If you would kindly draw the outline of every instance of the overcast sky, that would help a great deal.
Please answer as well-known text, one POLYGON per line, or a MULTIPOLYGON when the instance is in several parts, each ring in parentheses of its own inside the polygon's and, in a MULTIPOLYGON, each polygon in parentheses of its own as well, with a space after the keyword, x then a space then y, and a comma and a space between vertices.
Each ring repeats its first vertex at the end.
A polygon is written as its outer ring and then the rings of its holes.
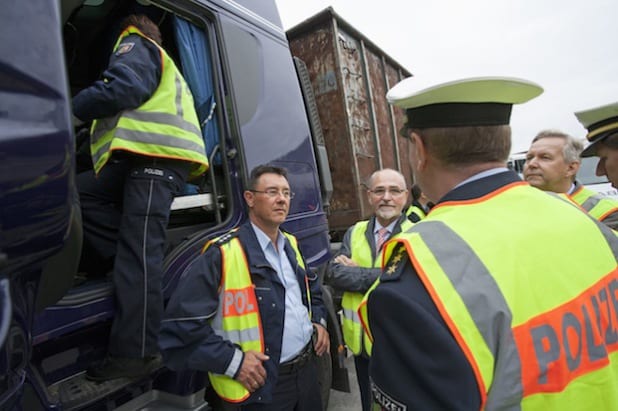
POLYGON ((513 152, 526 150, 535 134, 544 128, 557 128, 583 139, 586 133, 572 113, 618 100, 618 0, 470 0, 382 0, 378 1, 358 0, 276 0, 284 28, 288 29, 330 5, 339 15, 416 76, 440 77, 449 80, 459 78, 492 75, 504 75, 524 78, 540 84, 545 90, 541 96, 525 104, 514 107, 511 122, 513 133, 513 152))

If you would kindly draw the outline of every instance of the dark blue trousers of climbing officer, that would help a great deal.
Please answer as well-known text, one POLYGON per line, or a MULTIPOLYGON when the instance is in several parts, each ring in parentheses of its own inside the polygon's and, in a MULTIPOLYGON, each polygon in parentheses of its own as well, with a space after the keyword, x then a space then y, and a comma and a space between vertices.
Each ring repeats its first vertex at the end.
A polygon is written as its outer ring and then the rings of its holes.
POLYGON ((121 377, 137 377, 148 373, 159 365, 157 341, 163 309, 163 300, 161 286, 167 227, 173 198, 183 191, 188 172, 188 162, 124 154, 111 159, 96 177, 91 170, 76 175, 83 215, 84 243, 80 268, 91 276, 103 276, 111 269, 116 298, 115 312, 107 355, 104 362, 88 369, 87 378, 95 381, 121 377))

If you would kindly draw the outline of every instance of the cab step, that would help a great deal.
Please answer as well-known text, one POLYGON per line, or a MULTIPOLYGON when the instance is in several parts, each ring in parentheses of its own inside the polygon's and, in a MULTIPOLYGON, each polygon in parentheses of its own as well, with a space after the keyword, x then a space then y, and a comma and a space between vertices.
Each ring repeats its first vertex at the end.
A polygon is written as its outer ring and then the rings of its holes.
POLYGON ((78 410, 86 405, 91 404, 135 382, 136 381, 126 378, 122 378, 101 382, 95 382, 86 379, 85 374, 87 373, 83 372, 49 387, 50 394, 59 400, 63 407, 63 410, 67 411, 78 410))
POLYGON ((204 399, 204 389, 188 396, 179 396, 152 388, 152 380, 148 379, 141 380, 122 378, 101 382, 96 382, 86 379, 84 371, 68 379, 57 383, 49 387, 50 394, 62 404, 63 411, 77 411, 98 402, 105 397, 109 397, 109 402, 115 411, 199 411, 210 411, 211 409, 204 399), (116 408, 114 397, 122 390, 136 394, 143 393, 116 408))

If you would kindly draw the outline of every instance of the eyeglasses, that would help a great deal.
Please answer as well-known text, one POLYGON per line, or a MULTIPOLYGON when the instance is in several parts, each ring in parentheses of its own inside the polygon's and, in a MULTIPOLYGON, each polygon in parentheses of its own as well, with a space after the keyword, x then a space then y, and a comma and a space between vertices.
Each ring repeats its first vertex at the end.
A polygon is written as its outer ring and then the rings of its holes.
POLYGON ((295 195, 295 193, 289 190, 280 190, 273 188, 262 191, 258 190, 248 190, 255 193, 258 193, 265 194, 269 197, 274 198, 280 195, 287 199, 293 199, 295 195))
POLYGON ((377 197, 381 197, 385 196, 387 192, 393 197, 399 197, 408 191, 405 189, 398 189, 394 188, 388 189, 382 188, 378 188, 374 190, 369 190, 369 193, 370 192, 377 197))

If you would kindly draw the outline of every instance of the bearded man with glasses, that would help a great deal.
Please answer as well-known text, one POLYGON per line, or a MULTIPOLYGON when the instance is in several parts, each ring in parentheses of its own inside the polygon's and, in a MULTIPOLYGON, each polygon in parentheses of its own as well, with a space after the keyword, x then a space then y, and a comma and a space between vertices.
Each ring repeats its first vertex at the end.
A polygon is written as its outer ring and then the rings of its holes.
POLYGON ((329 267, 329 283, 338 290, 343 292, 342 308, 344 317, 342 326, 345 343, 354 355, 355 365, 362 403, 363 411, 368 411, 370 404, 369 378, 368 369, 371 344, 367 337, 362 331, 362 326, 357 311, 364 295, 381 274, 381 248, 386 241, 413 225, 402 212, 408 200, 408 193, 404 176, 398 171, 391 169, 381 169, 372 174, 367 185, 368 200, 373 210, 373 214, 368 220, 360 221, 346 231, 339 253, 331 260, 329 267))

